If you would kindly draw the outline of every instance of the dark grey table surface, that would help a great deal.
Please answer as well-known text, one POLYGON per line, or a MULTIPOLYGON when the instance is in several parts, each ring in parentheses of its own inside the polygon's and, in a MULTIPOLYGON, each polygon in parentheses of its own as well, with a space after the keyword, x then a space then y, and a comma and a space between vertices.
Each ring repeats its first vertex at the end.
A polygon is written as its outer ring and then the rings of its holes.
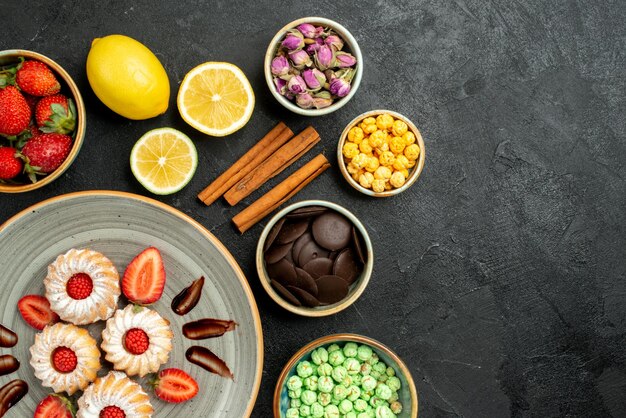
POLYGON ((265 361, 262 385, 253 416, 270 417, 273 386, 285 361, 307 341, 330 333, 355 332, 373 337, 392 347, 411 368, 420 396, 421 417, 554 417, 626 417, 626 118, 626 1, 502 0, 313 2, 181 1, 2 1, 0 49, 22 48, 38 51, 61 63, 77 81, 86 102, 88 117, 86 141, 78 158, 64 176, 45 188, 25 194, 0 196, 1 220, 45 198, 80 190, 111 189, 150 195, 134 179, 127 164, 131 146, 145 131, 166 125, 180 129, 193 139, 199 151, 199 168, 191 183, 179 194, 157 198, 194 217, 214 233, 234 255, 246 273, 259 305, 265 337, 265 361), (376 255, 373 279, 362 297, 348 310, 327 319, 305 319, 288 314, 271 301, 258 282, 252 255, 264 221, 240 237, 229 219, 262 193, 256 193, 234 209, 220 201, 208 208, 195 199, 196 194, 281 119, 296 131, 311 123, 322 135, 321 149, 333 161, 333 167, 293 199, 327 199, 349 208, 363 221, 373 240, 376 255), (262 60, 268 42, 284 23, 306 15, 326 16, 342 23, 357 37, 365 57, 363 83, 352 101, 333 115, 311 119, 288 113, 271 96, 263 79, 262 60), (360 112, 385 107, 408 115, 422 129, 428 153, 422 178, 407 192, 387 200, 373 200, 357 193, 341 177, 334 158, 337 139, 345 124, 360 112), (114 33, 126 34, 140 40, 155 52, 168 72, 172 88, 169 111, 160 117, 140 122, 119 118, 96 99, 85 76, 85 60, 92 38, 114 33), (182 122, 174 103, 179 84, 189 68, 208 60, 234 62, 248 75, 256 95, 256 109, 247 127, 225 139, 208 138, 182 122))

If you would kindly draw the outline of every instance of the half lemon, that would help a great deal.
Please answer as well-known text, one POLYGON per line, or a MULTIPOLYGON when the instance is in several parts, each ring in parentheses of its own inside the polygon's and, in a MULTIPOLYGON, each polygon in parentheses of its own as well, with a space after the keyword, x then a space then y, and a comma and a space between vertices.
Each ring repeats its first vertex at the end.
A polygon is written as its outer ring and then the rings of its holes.
POLYGON ((242 128, 249 120, 254 109, 255 99, 251 85, 243 72, 235 65, 223 62, 206 62, 192 69, 183 79, 177 97, 177 105, 182 118, 189 124, 203 133, 213 136, 219 137, 231 134, 242 128))
POLYGON ((130 160, 131 169, 135 177, 146 189, 155 194, 162 195, 172 194, 182 189, 192 178, 196 170, 198 160, 196 148, 190 138, 180 131, 170 128, 160 128, 149 131, 138 140, 131 151, 130 160))

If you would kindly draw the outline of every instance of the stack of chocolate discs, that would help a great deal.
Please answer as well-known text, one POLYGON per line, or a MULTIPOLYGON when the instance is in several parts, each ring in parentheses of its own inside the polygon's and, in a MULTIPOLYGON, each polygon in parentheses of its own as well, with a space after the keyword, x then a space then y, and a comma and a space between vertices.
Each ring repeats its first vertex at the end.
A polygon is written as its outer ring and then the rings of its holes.
POLYGON ((346 217, 329 208, 318 206, 308 206, 293 210, 277 221, 268 234, 264 247, 264 255, 266 271, 274 288, 286 301, 294 305, 312 307, 337 303, 348 295, 350 287, 359 277, 366 262, 366 254, 360 233, 346 217))

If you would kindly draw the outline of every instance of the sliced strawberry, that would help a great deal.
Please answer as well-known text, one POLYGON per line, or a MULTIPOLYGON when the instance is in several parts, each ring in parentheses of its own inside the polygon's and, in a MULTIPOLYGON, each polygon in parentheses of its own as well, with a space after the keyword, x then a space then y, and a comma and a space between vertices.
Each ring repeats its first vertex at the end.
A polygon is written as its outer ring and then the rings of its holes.
POLYGON ((50 305, 48 301, 44 296, 38 295, 27 295, 18 300, 18 308, 21 315, 26 322, 35 329, 43 330, 45 326, 59 321, 59 316, 50 309, 50 305))
POLYGON ((126 415, 124 411, 119 407, 115 405, 109 405, 104 408, 100 411, 99 418, 126 418, 126 415))
POLYGON ((136 256, 126 268, 121 284, 123 293, 131 302, 142 305, 148 305, 153 303, 160 299, 164 289, 166 277, 162 259, 159 250, 154 247, 149 247, 136 256))
POLYGON ((197 382, 185 372, 179 369, 173 368, 161 370, 152 382, 157 397, 167 402, 176 403, 184 402, 194 397, 198 393, 199 389, 197 382))
POLYGON ((66 398, 60 395, 54 394, 50 394, 39 403, 34 413, 34 418, 73 418, 74 408, 70 401, 66 398))

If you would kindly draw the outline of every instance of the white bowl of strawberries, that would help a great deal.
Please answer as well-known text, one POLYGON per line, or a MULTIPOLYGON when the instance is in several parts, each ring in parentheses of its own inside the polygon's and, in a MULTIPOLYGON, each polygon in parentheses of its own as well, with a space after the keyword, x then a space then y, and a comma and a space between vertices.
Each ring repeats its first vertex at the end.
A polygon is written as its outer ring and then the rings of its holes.
POLYGON ((38 53, 26 50, 0 50, 0 192, 9 193, 19 193, 36 189, 50 183, 61 175, 72 164, 78 153, 84 139, 86 123, 84 102, 76 84, 70 76, 59 64, 47 57, 38 53))

